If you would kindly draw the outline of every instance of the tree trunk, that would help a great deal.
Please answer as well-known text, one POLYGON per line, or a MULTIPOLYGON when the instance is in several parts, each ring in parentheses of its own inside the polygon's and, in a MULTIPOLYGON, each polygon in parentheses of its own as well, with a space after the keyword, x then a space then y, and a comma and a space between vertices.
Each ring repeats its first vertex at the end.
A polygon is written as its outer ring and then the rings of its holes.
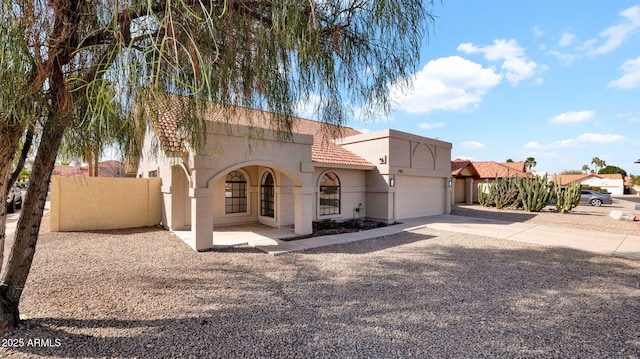
POLYGON ((9 255, 7 265, 2 278, 2 284, 0 288, 0 333, 11 332, 19 322, 19 301, 30 270, 35 252, 38 235, 43 214, 52 172, 65 128, 63 120, 56 120, 55 115, 49 117, 44 127, 42 139, 35 159, 30 177, 30 186, 17 225, 14 242, 9 255))
POLYGON ((18 162, 15 169, 10 178, 8 184, 9 187, 13 186, 19 177, 21 173, 32 145, 35 129, 34 124, 27 125, 28 126, 23 145, 18 162))
POLYGON ((4 260, 4 252, 6 236, 6 207, 5 203, 7 194, 11 186, 10 180, 7 180, 19 142, 24 126, 18 121, 8 119, 0 128, 0 193, 4 195, 4 200, 0 206, 0 269, 4 260))
POLYGON ((87 162, 88 168, 88 176, 91 177, 92 177, 93 173, 93 161, 92 154, 93 154, 91 150, 86 150, 85 153, 85 161, 87 162))

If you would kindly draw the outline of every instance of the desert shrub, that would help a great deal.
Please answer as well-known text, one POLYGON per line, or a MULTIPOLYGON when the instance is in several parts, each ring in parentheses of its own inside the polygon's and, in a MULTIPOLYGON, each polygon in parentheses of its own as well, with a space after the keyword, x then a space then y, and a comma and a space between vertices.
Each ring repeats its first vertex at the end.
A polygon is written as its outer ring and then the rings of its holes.
POLYGON ((339 226, 338 222, 332 219, 324 219, 326 220, 312 222, 312 226, 314 231, 320 230, 335 229, 339 228, 339 226))

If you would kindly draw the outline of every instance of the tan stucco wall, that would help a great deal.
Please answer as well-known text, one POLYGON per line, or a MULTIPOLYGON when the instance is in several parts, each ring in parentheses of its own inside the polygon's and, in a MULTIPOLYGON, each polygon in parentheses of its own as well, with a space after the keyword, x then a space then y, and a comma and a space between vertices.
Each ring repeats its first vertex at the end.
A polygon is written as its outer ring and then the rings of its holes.
POLYGON ((144 179, 124 178, 103 178, 65 177, 53 176, 51 182, 51 231, 75 231, 96 230, 143 227, 158 225, 161 221, 161 203, 160 186, 161 182, 159 178, 144 179))
MULTIPOLYGON (((368 171, 366 183, 366 211, 367 217, 391 222, 399 218, 395 218, 398 187, 391 187, 391 177, 397 180, 398 176, 407 176, 437 179, 442 179, 437 182, 446 184, 451 177, 451 143, 394 130, 388 129, 375 132, 351 136, 337 141, 340 145, 364 158, 376 166, 374 170, 368 171)), ((420 198, 415 199, 416 203, 404 203, 410 208, 422 208, 416 212, 416 216, 433 213, 450 213, 453 192, 453 188, 448 188, 445 184, 442 188, 442 196, 445 200, 444 205, 439 201, 434 202, 434 209, 425 210, 419 202, 420 198)), ((413 199, 403 195, 402 201, 410 201, 413 199)))
POLYGON ((313 216, 314 220, 319 221, 326 219, 333 219, 338 221, 356 218, 363 218, 367 216, 366 187, 366 174, 370 171, 338 168, 326 168, 320 167, 315 169, 314 176, 316 180, 314 191, 314 200, 313 216), (341 187, 340 204, 341 209, 340 214, 319 216, 319 181, 321 177, 325 172, 334 172, 339 178, 341 187), (354 210, 360 206, 360 213, 354 210))

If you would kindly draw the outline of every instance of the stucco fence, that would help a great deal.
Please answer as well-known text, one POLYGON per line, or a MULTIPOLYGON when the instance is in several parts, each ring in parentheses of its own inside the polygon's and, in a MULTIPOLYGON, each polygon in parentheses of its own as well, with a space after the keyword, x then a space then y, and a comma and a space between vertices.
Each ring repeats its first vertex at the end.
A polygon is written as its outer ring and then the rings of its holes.
POLYGON ((82 231, 133 228, 157 225, 161 223, 161 178, 129 178, 67 177, 53 176, 51 182, 51 231, 82 231))

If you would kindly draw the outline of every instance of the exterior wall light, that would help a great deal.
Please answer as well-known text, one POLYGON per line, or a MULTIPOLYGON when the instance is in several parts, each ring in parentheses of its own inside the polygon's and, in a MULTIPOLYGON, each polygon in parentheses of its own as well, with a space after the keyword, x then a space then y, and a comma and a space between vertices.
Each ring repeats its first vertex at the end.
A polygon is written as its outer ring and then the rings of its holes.
POLYGON ((452 186, 452 180, 450 179, 448 179, 447 185, 450 189, 452 186))
POLYGON ((389 182, 389 186, 391 187, 395 187, 395 177, 390 177, 389 182))

